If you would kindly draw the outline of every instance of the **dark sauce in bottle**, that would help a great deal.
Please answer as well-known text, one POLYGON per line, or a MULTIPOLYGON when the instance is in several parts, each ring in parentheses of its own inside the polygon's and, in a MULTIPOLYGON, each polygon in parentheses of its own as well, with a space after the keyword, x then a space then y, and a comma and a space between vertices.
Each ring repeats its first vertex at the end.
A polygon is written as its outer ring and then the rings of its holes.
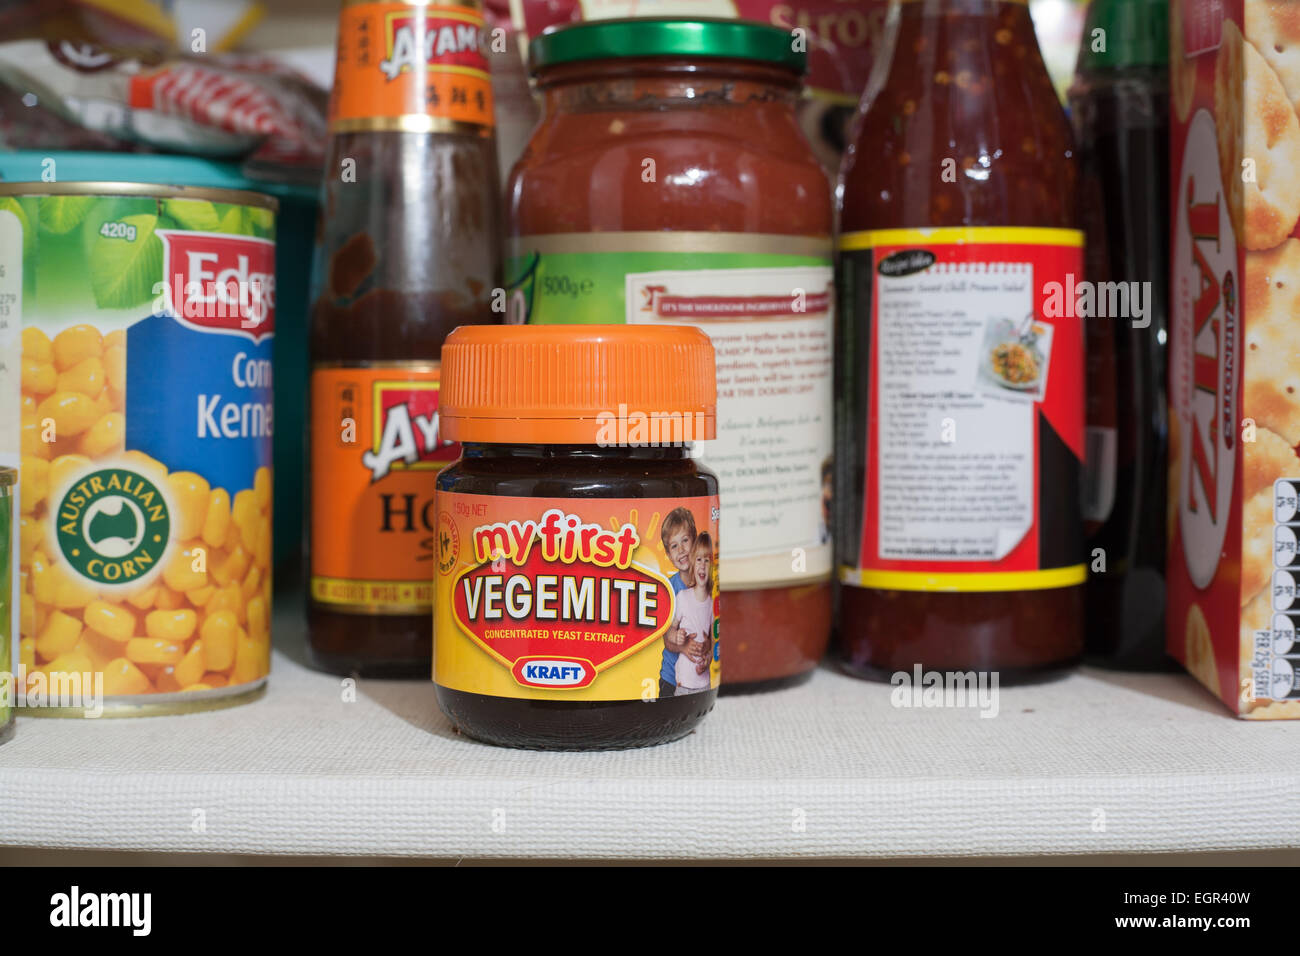
POLYGON ((1087 319, 1088 371, 1088 461, 1083 494, 1090 568, 1086 613, 1086 655, 1096 663, 1127 669, 1153 669, 1172 666, 1164 651, 1164 591, 1167 443, 1166 381, 1169 254, 1169 100, 1167 0, 1094 0, 1085 31, 1076 79, 1069 94, 1077 134, 1084 191, 1083 215, 1088 241, 1087 278, 1094 283, 1120 283, 1115 299, 1098 294, 1099 314, 1087 319))
MULTIPOLYGON (((500 203, 491 102, 485 94, 487 60, 470 48, 449 55, 481 66, 477 80, 446 69, 433 45, 404 45, 414 59, 389 78, 369 36, 385 12, 372 4, 347 4, 342 11, 309 339, 312 386, 307 622, 309 649, 315 665, 335 673, 380 677, 423 677, 429 674, 433 529, 428 527, 437 467, 456 457, 435 437, 416 460, 372 473, 362 455, 373 454, 387 427, 380 389, 428 396, 436 385, 443 341, 458 325, 499 323, 490 299, 500 280, 500 203), (341 425, 348 419, 373 432, 373 442, 342 439, 341 425)), ((482 10, 468 0, 456 15, 463 36, 482 36, 482 10)), ((427 8, 413 2, 407 11, 412 24, 427 8)), ((397 31, 413 29, 399 18, 389 24, 397 31)))

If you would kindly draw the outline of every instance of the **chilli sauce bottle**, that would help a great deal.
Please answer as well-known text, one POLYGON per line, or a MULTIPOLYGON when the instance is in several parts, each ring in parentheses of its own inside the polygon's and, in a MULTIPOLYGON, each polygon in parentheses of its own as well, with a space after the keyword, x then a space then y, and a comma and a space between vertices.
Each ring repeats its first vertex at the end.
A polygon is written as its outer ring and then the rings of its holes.
POLYGON ((1084 442, 1083 331, 1073 294, 1081 280, 1083 240, 1076 218, 1077 175, 1070 130, 1043 63, 1026 2, 1007 0, 915 0, 891 8, 884 65, 862 99, 854 139, 842 165, 837 480, 840 655, 846 670, 876 680, 927 669, 991 670, 1013 680, 1075 661, 1082 653, 1085 568, 1079 494, 1084 442))
POLYGON ((1167 444, 1166 344, 1169 262, 1169 135, 1168 0, 1092 0, 1070 97, 1086 200, 1082 210, 1088 241, 1086 270, 1091 281, 1119 282, 1139 308, 1123 315, 1096 315, 1087 320, 1087 430, 1089 451, 1083 496, 1089 558, 1086 652, 1091 661, 1119 668, 1152 669, 1171 666, 1165 651, 1164 592, 1167 444))
POLYGON ((442 341, 456 326, 497 321, 489 301, 499 282, 499 203, 492 106, 482 11, 476 4, 366 3, 346 3, 341 10, 336 77, 330 108, 330 139, 310 336, 311 388, 309 645, 316 664, 331 671, 376 676, 425 676, 431 668, 430 639, 434 542, 433 501, 437 472, 458 457, 458 449, 439 435, 439 372, 442 341))

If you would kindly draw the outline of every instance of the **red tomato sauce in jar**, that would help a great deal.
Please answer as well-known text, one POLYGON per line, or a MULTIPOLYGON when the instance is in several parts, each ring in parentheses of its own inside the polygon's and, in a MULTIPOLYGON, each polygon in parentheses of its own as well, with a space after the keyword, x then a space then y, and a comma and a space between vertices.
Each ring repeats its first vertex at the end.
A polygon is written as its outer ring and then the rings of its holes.
POLYGON ((727 618, 722 692, 783 686, 808 676, 825 652, 832 618, 829 477, 832 468, 833 212, 830 183, 799 127, 794 110, 805 60, 787 31, 736 20, 594 21, 549 31, 533 41, 530 54, 545 114, 507 184, 509 318, 510 322, 692 324, 709 334, 718 354, 718 436, 700 455, 719 478, 724 499, 720 597, 727 618))
POLYGON ((1082 242, 1076 219, 1077 176, 1069 126, 1047 75, 1024 0, 914 0, 902 3, 887 28, 888 67, 862 100, 854 141, 842 166, 837 481, 841 664, 852 674, 879 679, 922 668, 999 670, 1004 681, 1069 664, 1082 653, 1084 554, 1078 490, 1083 444, 1082 321, 1045 294, 1051 283, 1081 280, 1082 242))

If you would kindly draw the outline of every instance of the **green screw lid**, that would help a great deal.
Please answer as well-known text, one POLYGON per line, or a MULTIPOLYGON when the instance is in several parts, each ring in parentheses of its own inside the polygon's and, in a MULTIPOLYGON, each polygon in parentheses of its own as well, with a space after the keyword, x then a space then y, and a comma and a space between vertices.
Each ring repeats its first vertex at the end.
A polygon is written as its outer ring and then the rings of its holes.
POLYGON ((1105 72, 1133 67, 1166 65, 1169 59, 1169 0, 1092 0, 1087 13, 1078 64, 1078 72, 1105 72))
POLYGON ((796 49, 795 35, 789 31, 764 24, 730 19, 658 19, 625 18, 582 22, 548 29, 531 42, 529 50, 531 72, 558 64, 618 58, 667 57, 744 59, 785 67, 799 74, 806 72, 807 56, 803 49, 796 49))

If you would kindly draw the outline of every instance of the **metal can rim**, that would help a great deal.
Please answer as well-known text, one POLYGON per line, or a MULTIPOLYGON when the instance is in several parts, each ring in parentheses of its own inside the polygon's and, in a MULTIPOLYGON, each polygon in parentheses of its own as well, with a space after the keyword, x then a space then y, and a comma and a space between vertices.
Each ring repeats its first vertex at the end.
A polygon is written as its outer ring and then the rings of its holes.
POLYGON ((0 181, 0 197, 21 196, 86 195, 112 196, 117 195, 162 198, 200 199, 260 207, 278 213, 279 201, 276 197, 249 190, 240 190, 215 187, 198 187, 116 181, 76 181, 49 183, 34 181, 0 181))

